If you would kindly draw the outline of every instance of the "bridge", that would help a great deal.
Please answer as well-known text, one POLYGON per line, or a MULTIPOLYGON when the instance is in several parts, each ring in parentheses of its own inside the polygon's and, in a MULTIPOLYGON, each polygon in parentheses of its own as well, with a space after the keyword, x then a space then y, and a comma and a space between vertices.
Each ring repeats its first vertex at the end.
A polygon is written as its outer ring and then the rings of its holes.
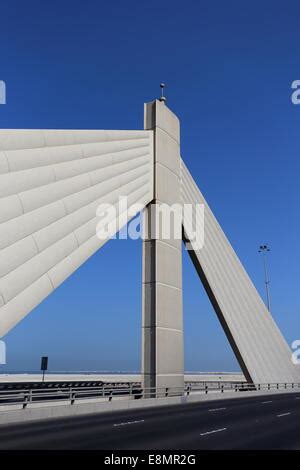
MULTIPOLYGON (((0 450, 91 450, 111 450, 118 456, 117 450, 122 452, 130 450, 150 450, 152 454, 165 454, 167 450, 180 450, 180 454, 195 454, 190 450, 227 449, 300 449, 299 421, 300 415, 299 402, 300 394, 279 394, 271 397, 258 397, 223 400, 193 404, 184 404, 162 408, 152 408, 140 410, 124 410, 103 415, 95 414, 62 419, 58 418, 45 421, 0 426, 0 450)), ((105 454, 111 456, 112 452, 105 454)))
POLYGON ((292 363, 290 349, 250 279, 183 160, 180 148, 180 123, 178 118, 167 106, 164 100, 156 100, 145 105, 143 130, 0 130, 0 337, 4 336, 110 239, 142 210, 144 222, 143 251, 142 389, 184 389, 182 282, 182 240, 187 250, 247 381, 253 384, 298 384, 300 380, 300 368, 292 363), (174 231, 166 238, 156 227, 160 212, 165 206, 173 206, 175 216, 181 207, 204 207, 204 218, 195 219, 187 212, 181 220, 180 238, 174 231), (115 208, 110 217, 99 222, 99 207, 105 205, 115 208), (107 222, 110 228, 109 234, 104 237, 99 235, 107 222), (119 200, 127 197, 129 209, 122 209, 119 200), (199 246, 202 233, 204 240, 199 246))

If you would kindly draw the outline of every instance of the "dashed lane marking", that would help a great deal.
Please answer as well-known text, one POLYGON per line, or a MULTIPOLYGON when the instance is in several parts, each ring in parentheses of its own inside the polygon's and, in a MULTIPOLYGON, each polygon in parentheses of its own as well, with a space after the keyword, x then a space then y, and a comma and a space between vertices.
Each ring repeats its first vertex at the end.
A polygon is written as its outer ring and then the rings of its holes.
POLYGON ((124 426, 127 425, 136 424, 144 422, 144 420, 137 420, 133 421, 125 422, 113 424, 114 427, 124 426))
POLYGON ((277 415, 277 417, 283 417, 291 414, 291 412, 286 412, 288 413, 285 413, 277 415))
POLYGON ((219 432, 225 431, 228 428, 220 428, 218 429, 214 429, 216 430, 209 431, 202 433, 200 433, 200 436, 203 436, 219 432))
POLYGON ((222 407, 220 408, 216 408, 210 409, 207 411, 212 412, 217 411, 226 410, 226 407, 222 407))
POLYGON ((264 401, 260 403, 264 404, 273 403, 271 402, 273 401, 264 401))

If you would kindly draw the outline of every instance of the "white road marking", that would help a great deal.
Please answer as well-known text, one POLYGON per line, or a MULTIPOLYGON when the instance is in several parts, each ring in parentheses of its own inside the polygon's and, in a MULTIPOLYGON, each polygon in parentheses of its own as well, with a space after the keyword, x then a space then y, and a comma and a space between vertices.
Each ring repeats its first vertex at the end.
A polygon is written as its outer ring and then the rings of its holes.
POLYGON ((300 397, 296 397, 295 399, 297 400, 300 399, 300 397))
POLYGON ((202 433, 200 433, 200 436, 203 436, 208 435, 213 433, 222 432, 220 431, 224 431, 228 428, 221 428, 219 429, 214 430, 210 431, 209 431, 202 433))
POLYGON ((286 412, 288 413, 285 413, 277 415, 277 417, 281 417, 286 416, 291 414, 291 412, 286 412))
POLYGON ((211 412, 223 410, 226 410, 226 407, 223 407, 219 408, 210 409, 207 411, 211 412))
POLYGON ((273 401, 264 401, 260 403, 264 404, 273 403, 271 402, 273 401))
POLYGON ((144 422, 144 420, 137 420, 135 421, 125 422, 113 424, 114 427, 123 426, 127 425, 136 424, 144 422))

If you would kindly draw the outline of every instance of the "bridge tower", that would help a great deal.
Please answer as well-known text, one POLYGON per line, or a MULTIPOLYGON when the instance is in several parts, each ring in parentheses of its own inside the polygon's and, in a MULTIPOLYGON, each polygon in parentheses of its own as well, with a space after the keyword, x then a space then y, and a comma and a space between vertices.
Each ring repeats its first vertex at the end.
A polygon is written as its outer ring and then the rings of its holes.
POLYGON ((156 100, 145 105, 144 116, 144 130, 153 130, 154 136, 154 198, 144 211, 143 272, 143 285, 142 354, 142 373, 144 387, 184 387, 183 334, 182 293, 182 240, 175 237, 176 234, 171 231, 169 239, 163 239, 161 231, 156 232, 156 222, 159 216, 157 213, 162 204, 172 205, 181 203, 180 190, 180 124, 178 119, 165 104, 165 100, 156 100))

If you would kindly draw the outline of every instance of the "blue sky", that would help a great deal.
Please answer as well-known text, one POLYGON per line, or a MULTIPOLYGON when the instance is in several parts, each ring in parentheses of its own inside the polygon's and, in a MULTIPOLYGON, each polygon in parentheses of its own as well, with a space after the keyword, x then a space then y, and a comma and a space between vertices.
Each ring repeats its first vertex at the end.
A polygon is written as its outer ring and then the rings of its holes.
MULTIPOLYGON (((165 81, 169 107, 181 118, 182 155, 259 291, 264 295, 262 262, 256 250, 261 242, 271 245, 270 265, 273 314, 288 342, 300 337, 299 261, 300 257, 299 234, 300 107, 291 104, 291 81, 300 79, 299 32, 300 2, 255 1, 246 3, 238 1, 129 1, 33 1, 19 2, 2 0, 1 5, 0 50, 0 79, 7 83, 7 104, 0 107, 0 128, 16 128, 141 129, 143 125, 143 103, 159 96, 159 82, 165 81)), ((0 370, 38 370, 41 355, 49 355, 49 368, 53 370, 112 370, 131 371, 140 369, 141 285, 141 241, 113 240, 99 252, 6 336, 8 365, 0 366, 0 370)), ((238 370, 238 366, 186 253, 184 253, 184 296, 185 370, 238 370)))

